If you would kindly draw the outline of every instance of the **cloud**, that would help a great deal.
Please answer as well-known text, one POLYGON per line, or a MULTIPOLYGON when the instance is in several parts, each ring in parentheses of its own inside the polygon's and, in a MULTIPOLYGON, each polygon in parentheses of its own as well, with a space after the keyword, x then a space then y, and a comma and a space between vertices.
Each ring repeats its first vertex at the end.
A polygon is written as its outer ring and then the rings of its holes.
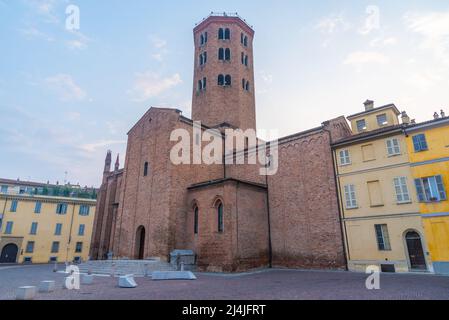
POLYGON ((148 72, 144 73, 140 73, 136 74, 135 78, 135 82, 133 88, 127 92, 132 96, 133 101, 141 102, 146 100, 157 96, 167 90, 172 88, 183 82, 182 81, 180 75, 177 73, 170 77, 162 78, 157 74, 152 72, 148 72))
POLYGON ((441 81, 445 79, 445 78, 438 74, 438 70, 425 70, 420 72, 409 75, 405 80, 406 83, 421 91, 426 92, 430 89, 438 85, 441 81))
POLYGON ((317 29, 323 33, 330 34, 332 34, 341 31, 345 31, 349 30, 351 26, 349 22, 347 22, 346 18, 345 18, 343 13, 338 13, 340 14, 332 14, 319 20, 316 26, 316 30, 317 29))
POLYGON ((72 50, 81 50, 87 48, 88 43, 92 40, 80 32, 78 31, 69 31, 70 34, 74 36, 74 39, 68 40, 66 42, 67 47, 72 50))
POLYGON ((63 0, 26 0, 25 2, 33 9, 35 13, 43 17, 45 22, 50 23, 59 23, 59 19, 56 12, 56 8, 59 3, 63 2, 67 2, 63 0))
POLYGON ((88 153, 93 153, 97 151, 98 149, 102 149, 109 146, 120 144, 125 144, 127 140, 100 140, 102 141, 98 141, 81 145, 79 148, 84 151, 88 153))
POLYGON ((52 76, 45 79, 45 83, 49 88, 57 93, 62 101, 77 100, 84 100, 87 96, 86 92, 82 89, 76 84, 71 76, 66 74, 58 74, 53 76, 52 76))
POLYGON ((351 65, 355 67, 357 71, 361 71, 361 70, 364 65, 373 64, 381 65, 389 63, 389 58, 385 55, 381 53, 372 51, 358 51, 356 52, 350 53, 343 63, 346 65, 351 65))
POLYGON ((167 45, 167 41, 159 38, 159 37, 152 35, 154 36, 150 36, 150 39, 153 45, 156 49, 161 49, 166 47, 167 45))
POLYGON ((149 37, 149 38, 152 44, 153 48, 156 52, 151 55, 152 59, 156 60, 157 61, 162 62, 164 57, 168 52, 167 48, 166 50, 167 45, 167 41, 160 38, 157 36, 153 35, 149 37))
POLYGON ((449 12, 414 13, 410 12, 404 15, 404 20, 406 25, 409 30, 420 35, 423 39, 421 47, 432 51, 435 57, 447 65, 449 65, 449 12))
POLYGON ((19 30, 21 34, 27 38, 38 38, 46 40, 44 41, 53 42, 54 40, 55 39, 51 36, 39 30, 35 27, 28 27, 30 28, 21 29, 19 30))
POLYGON ((373 47, 382 47, 391 46, 397 44, 398 40, 394 37, 380 37, 374 39, 370 42, 370 46, 373 47))
POLYGON ((262 71, 261 70, 260 75, 263 81, 267 84, 272 84, 273 80, 273 75, 268 73, 264 71, 262 71))

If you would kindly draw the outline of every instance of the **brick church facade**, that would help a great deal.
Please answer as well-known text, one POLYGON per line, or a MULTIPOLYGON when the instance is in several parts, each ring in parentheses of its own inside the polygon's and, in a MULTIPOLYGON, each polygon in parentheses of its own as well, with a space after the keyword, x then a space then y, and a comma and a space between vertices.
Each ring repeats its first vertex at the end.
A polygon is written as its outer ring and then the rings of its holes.
MULTIPOLYGON (((115 258, 143 259, 156 256, 166 261, 173 249, 191 249, 197 255, 197 265, 200 270, 232 272, 267 266, 321 268, 344 268, 345 260, 331 147, 331 143, 352 134, 344 117, 323 122, 321 126, 280 139, 278 151, 278 172, 272 176, 259 175, 260 165, 216 164, 173 164, 170 160, 170 152, 176 142, 170 141, 170 134, 177 129, 185 129, 193 136, 193 121, 202 121, 201 131, 213 128, 220 132, 219 139, 225 139, 224 130, 228 128, 256 129, 256 116, 253 59, 253 29, 238 16, 224 15, 211 15, 194 28, 195 55, 192 108, 192 119, 185 118, 178 109, 150 108, 129 132, 124 170, 119 168, 118 158, 114 168, 111 172, 111 152, 106 158, 103 180, 99 194, 91 250, 91 259, 106 259, 111 252, 115 258)), ((251 148, 246 148, 245 154, 249 154, 251 148)))

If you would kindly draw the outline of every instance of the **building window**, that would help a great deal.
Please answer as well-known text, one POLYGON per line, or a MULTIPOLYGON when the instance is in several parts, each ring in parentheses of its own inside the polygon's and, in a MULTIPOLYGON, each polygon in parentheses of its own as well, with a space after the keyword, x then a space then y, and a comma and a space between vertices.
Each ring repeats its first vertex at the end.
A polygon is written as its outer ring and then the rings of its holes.
POLYGON ((224 84, 224 75, 219 74, 221 75, 218 76, 218 84, 219 86, 223 86, 224 84))
POLYGON ((391 249, 390 241, 388 231, 387 225, 385 224, 381 224, 383 225, 375 225, 376 236, 378 245, 378 249, 381 251, 390 251, 391 249))
POLYGON ((420 134, 412 137, 415 152, 419 152, 428 150, 428 147, 426 139, 425 134, 420 134))
POLYGON ((232 79, 230 75, 226 75, 225 78, 225 84, 223 85, 227 86, 231 86, 232 82, 232 79))
POLYGON ((371 181, 367 182, 368 192, 369 193, 370 205, 372 207, 376 207, 383 206, 384 204, 383 199, 383 195, 380 182, 381 181, 377 180, 375 181, 371 181))
POLYGON ((369 145, 364 145, 361 147, 362 151, 363 161, 365 162, 372 161, 376 159, 375 154, 375 149, 373 144, 367 144, 369 145))
POLYGON ((226 61, 230 61, 231 59, 231 50, 228 48, 226 48, 225 51, 225 59, 226 61))
POLYGON ((223 28, 219 28, 218 35, 218 39, 220 40, 224 40, 224 30, 223 28))
POLYGON ((217 207, 217 212, 218 228, 218 232, 222 233, 224 231, 224 227, 223 210, 223 204, 220 202, 217 207))
POLYGON ((13 222, 9 221, 6 223, 5 234, 12 234, 13 228, 13 222))
POLYGON ((65 203, 61 203, 57 205, 56 209, 56 213, 60 215, 65 215, 67 212, 67 206, 69 206, 65 203))
POLYGON ((207 80, 205 76, 203 79, 198 80, 198 91, 202 91, 206 90, 206 88, 207 80))
POLYGON ((49 262, 52 263, 57 262, 57 260, 58 262, 57 257, 50 257, 49 262))
POLYGON ((224 60, 224 50, 223 48, 219 48, 218 55, 218 59, 220 60, 224 60))
POLYGON ((83 216, 87 216, 89 215, 90 207, 91 206, 85 205, 80 205, 79 210, 79 215, 83 216))
POLYGON ((246 47, 248 46, 248 38, 249 37, 245 36, 244 37, 243 45, 246 47))
POLYGON ((389 157, 390 156, 400 155, 401 153, 399 140, 397 138, 394 138, 386 140, 387 149, 387 153, 389 157))
POLYGON ((250 91, 250 85, 249 81, 246 81, 245 89, 246 91, 250 91))
POLYGON ((350 154, 349 150, 342 150, 339 152, 340 156, 340 164, 343 166, 351 164, 350 154))
POLYGON ((443 180, 442 175, 437 175, 439 176, 435 176, 418 179, 415 179, 415 183, 418 195, 419 202, 438 202, 442 201, 447 200, 447 197, 443 180))
POLYGON ((59 250, 60 242, 55 241, 55 242, 52 243, 51 252, 52 253, 59 253, 59 250))
POLYGON ((194 234, 198 234, 199 224, 199 210, 197 206, 194 209, 194 234))
POLYGON ((35 242, 33 241, 28 241, 26 247, 26 253, 32 253, 34 252, 34 248, 35 242))
POLYGON ((30 233, 30 235, 36 235, 37 233, 38 224, 37 222, 33 222, 31 226, 30 233))
POLYGON ((81 242, 77 242, 76 245, 75 252, 77 253, 81 253, 82 251, 83 243, 81 242))
POLYGON ((348 209, 354 209, 358 207, 356 197, 355 189, 355 185, 345 185, 344 188, 345 193, 346 207, 348 209))
POLYGON ((24 263, 32 263, 32 257, 24 257, 24 263))
POLYGON ((18 204, 18 200, 12 200, 10 210, 10 212, 16 212, 17 210, 18 204))
POLYGON ((1 193, 6 194, 8 191, 8 186, 6 185, 2 185, 0 191, 1 193))
POLYGON ((394 185, 396 193, 397 201, 399 203, 408 203, 411 201, 408 189, 407 182, 407 178, 405 177, 396 177, 398 178, 394 178, 394 185))
POLYGON ((79 226, 78 235, 80 236, 84 236, 85 234, 85 226, 84 224, 80 224, 79 226))
POLYGON ((202 52, 204 53, 200 54, 199 61, 200 66, 204 65, 205 63, 206 65, 207 59, 207 52, 202 52))
POLYGON ((200 35, 200 45, 203 45, 207 43, 208 39, 208 33, 206 32, 200 35))
POLYGON ((35 206, 34 213, 38 214, 42 213, 41 212, 42 203, 39 201, 38 200, 35 204, 35 206))
POLYGON ((387 115, 385 114, 381 114, 377 116, 377 120, 378 126, 383 127, 381 126, 386 126, 388 123, 387 119, 387 115))
POLYGON ((366 122, 363 118, 362 120, 358 120, 356 123, 357 129, 358 132, 362 132, 366 131, 367 128, 366 123, 366 122))
POLYGON ((144 176, 148 176, 148 170, 149 164, 150 163, 146 162, 144 164, 144 170, 143 174, 144 176))
POLYGON ((226 28, 224 34, 224 39, 226 40, 230 40, 231 36, 231 32, 229 28, 226 28))
POLYGON ((62 225, 63 224, 60 223, 56 224, 55 231, 55 235, 60 236, 62 232, 62 225))

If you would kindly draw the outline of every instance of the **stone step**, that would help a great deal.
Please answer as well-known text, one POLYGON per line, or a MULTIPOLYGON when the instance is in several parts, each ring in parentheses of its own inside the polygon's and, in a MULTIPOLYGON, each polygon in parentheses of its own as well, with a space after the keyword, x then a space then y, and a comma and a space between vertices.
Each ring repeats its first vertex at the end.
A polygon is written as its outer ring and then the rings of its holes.
POLYGON ((155 259, 151 260, 119 260, 89 261, 78 265, 80 272, 84 273, 91 272, 94 274, 111 274, 113 271, 115 275, 120 275, 133 274, 137 276, 143 276, 151 272, 158 271, 175 271, 171 264, 155 259))

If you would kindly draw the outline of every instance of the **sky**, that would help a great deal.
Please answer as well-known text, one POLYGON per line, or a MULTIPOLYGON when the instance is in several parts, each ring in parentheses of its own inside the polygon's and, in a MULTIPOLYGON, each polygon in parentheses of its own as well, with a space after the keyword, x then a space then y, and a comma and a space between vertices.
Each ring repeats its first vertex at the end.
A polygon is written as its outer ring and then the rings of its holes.
POLYGON ((314 127, 329 119, 362 111, 365 99, 373 99, 377 106, 393 103, 418 121, 430 120, 434 112, 445 108, 449 113, 449 4, 447 0, 412 1, 346 1, 264 0, 253 1, 117 0, 0 0, 0 177, 23 180, 79 183, 83 186, 100 186, 106 150, 112 149, 114 157, 119 153, 123 164, 126 147, 127 132, 151 106, 173 107, 182 110, 185 116, 190 117, 193 70, 193 27, 211 12, 237 12, 255 29, 254 52, 257 121, 258 129, 277 130, 281 137, 314 127), (79 29, 67 29, 66 22, 73 12, 66 10, 71 4, 79 8, 79 29))

